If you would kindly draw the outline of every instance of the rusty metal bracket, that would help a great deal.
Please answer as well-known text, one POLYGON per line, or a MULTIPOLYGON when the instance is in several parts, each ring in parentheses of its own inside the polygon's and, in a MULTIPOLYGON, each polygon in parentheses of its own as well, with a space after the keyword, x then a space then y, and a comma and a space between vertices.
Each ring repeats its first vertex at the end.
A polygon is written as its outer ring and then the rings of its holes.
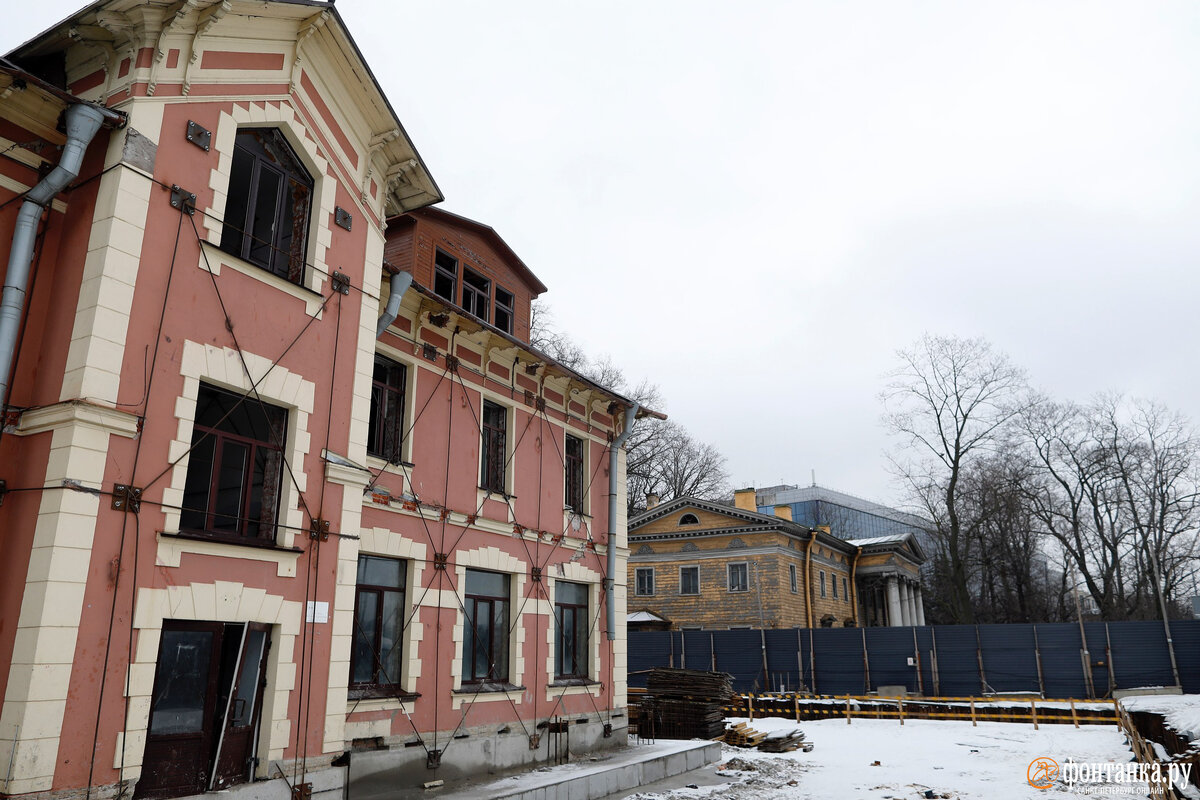
POLYGON ((171 185, 170 202, 171 206, 189 215, 194 215, 195 211, 196 195, 177 185, 171 185))
POLYGON ((311 800, 313 788, 310 781, 305 783, 299 783, 291 787, 291 796, 292 800, 311 800))
POLYGON ((541 582, 543 574, 542 567, 535 566, 531 568, 531 580, 534 582, 541 582))
POLYGON ((435 570, 439 570, 446 571, 448 564, 448 554, 444 553, 434 553, 434 566, 435 570))
POLYGON ((136 514, 140 511, 140 505, 143 489, 124 484, 113 484, 111 506, 112 510, 126 511, 136 514))
POLYGON ((535 404, 536 398, 533 392, 529 390, 525 390, 524 396, 524 400, 525 404, 531 406, 535 404))
POLYGON ((187 140, 204 150, 209 151, 211 147, 211 139, 212 135, 210 131, 192 120, 189 120, 187 124, 186 135, 187 140))
POLYGON ((334 220, 336 225, 348 231, 352 230, 352 215, 347 211, 339 206, 335 208, 334 220))
POLYGON ((442 749, 431 749, 427 751, 427 760, 426 765, 427 769, 438 769, 441 763, 442 749))
POLYGON ((611 723, 605 723, 603 727, 603 738, 611 738, 613 731, 613 727, 611 723))
POLYGON ((540 734, 531 734, 529 737, 529 748, 532 752, 532 750, 537 750, 540 744, 540 734))
POLYGON ((429 322, 437 327, 445 328, 449 321, 449 314, 446 312, 440 312, 436 313, 431 313, 429 316, 429 322))
POLYGON ((329 537, 331 525, 329 521, 319 517, 312 519, 310 530, 310 538, 314 540, 327 541, 329 537))
POLYGON ((457 373, 460 363, 459 357, 447 353, 445 357, 446 365, 447 370, 452 373, 457 373))
POLYGON ((351 283, 349 276, 339 271, 334 271, 331 276, 331 286, 332 290, 344 295, 349 295, 351 283))
POLYGON ((435 345, 427 343, 423 344, 423 357, 434 362, 437 358, 437 349, 435 345))
POLYGON ((544 397, 540 396, 536 398, 535 406, 537 411, 542 412, 546 411, 546 401, 544 397))

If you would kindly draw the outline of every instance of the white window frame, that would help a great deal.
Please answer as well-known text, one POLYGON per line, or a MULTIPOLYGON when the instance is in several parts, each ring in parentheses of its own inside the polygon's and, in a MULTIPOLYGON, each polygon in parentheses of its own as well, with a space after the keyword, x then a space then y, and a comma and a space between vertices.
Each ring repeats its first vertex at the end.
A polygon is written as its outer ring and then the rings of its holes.
POLYGON ((727 563, 727 588, 730 593, 738 593, 749 592, 749 566, 748 562, 743 561, 727 563), (740 588, 734 588, 733 576, 735 567, 741 567, 744 575, 744 585, 740 588))
POLYGON ((699 565, 684 565, 679 567, 679 594, 686 596, 696 596, 700 595, 700 569, 699 565), (696 591, 692 592, 683 592, 683 575, 685 570, 694 570, 696 578, 696 591))
POLYGON ((635 596, 654 596, 656 587, 655 584, 655 572, 654 567, 635 567, 635 596), (649 592, 642 592, 642 578, 643 574, 649 574, 649 592))

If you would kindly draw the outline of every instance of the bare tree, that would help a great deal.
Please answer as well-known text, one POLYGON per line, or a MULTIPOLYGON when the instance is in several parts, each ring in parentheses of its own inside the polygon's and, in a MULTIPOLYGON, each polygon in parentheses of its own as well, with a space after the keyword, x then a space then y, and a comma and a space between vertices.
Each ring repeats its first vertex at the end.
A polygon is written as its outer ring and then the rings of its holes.
POLYGON ((1187 420, 1155 403, 1126 401, 1117 396, 1105 396, 1088 405, 1044 403, 1026 413, 1023 423, 1039 475, 1029 486, 1029 498, 1038 521, 1062 548, 1071 569, 1076 571, 1105 619, 1145 618, 1159 616, 1159 592, 1163 605, 1179 604, 1181 591, 1196 581, 1198 546, 1196 528, 1200 521, 1200 446, 1187 420))
POLYGON ((925 335, 913 347, 897 352, 902 365, 892 372, 883 396, 886 424, 901 440, 901 454, 892 461, 913 498, 933 522, 938 551, 934 556, 945 564, 947 621, 970 623, 974 619, 970 587, 970 567, 979 544, 977 522, 965 517, 960 487, 966 467, 993 449, 1004 429, 1024 405, 1026 392, 1024 373, 983 339, 966 339, 925 335))
MULTIPOLYGON (((728 476, 725 469, 726 459, 713 445, 697 442, 677 423, 644 417, 635 427, 625 444, 628 497, 628 510, 632 513, 643 508, 646 495, 653 491, 665 500, 681 496, 715 499, 728 494, 728 476)), ((599 384, 623 393, 647 407, 663 410, 665 404, 658 387, 646 381, 629 388, 624 372, 606 355, 593 360, 574 342, 556 327, 551 309, 542 300, 534 301, 531 314, 531 344, 557 361, 599 384)))

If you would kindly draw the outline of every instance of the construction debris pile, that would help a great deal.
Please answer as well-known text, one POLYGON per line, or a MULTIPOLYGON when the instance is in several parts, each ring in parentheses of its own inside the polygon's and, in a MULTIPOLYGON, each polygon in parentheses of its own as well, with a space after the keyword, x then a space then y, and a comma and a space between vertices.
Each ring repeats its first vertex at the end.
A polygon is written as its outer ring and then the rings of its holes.
POLYGON ((805 735, 799 728, 763 733, 752 728, 745 722, 739 722, 726 729, 723 739, 725 743, 742 748, 756 748, 764 752, 782 753, 802 749, 806 752, 813 750, 813 745, 805 740, 805 735))
POLYGON ((642 720, 652 719, 654 736, 668 739, 719 739, 724 733, 724 713, 722 707, 733 697, 732 676, 728 674, 681 669, 658 668, 651 671, 647 683, 647 695, 640 703, 639 716, 642 720))

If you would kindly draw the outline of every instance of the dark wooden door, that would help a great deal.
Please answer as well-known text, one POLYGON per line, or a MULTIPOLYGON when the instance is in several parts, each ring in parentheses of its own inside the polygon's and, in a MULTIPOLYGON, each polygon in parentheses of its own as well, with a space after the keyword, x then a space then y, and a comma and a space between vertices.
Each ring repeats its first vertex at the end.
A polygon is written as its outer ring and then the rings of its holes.
POLYGON ((136 794, 138 798, 163 798, 203 792, 207 787, 213 749, 214 719, 219 691, 218 682, 225 627, 221 622, 165 621, 162 631, 141 777, 137 783, 136 794))
POLYGON ((266 685, 266 664, 269 647, 269 628, 265 625, 251 623, 240 632, 236 670, 229 685, 215 757, 215 765, 209 789, 222 789, 234 784, 252 780, 263 695, 266 685))

